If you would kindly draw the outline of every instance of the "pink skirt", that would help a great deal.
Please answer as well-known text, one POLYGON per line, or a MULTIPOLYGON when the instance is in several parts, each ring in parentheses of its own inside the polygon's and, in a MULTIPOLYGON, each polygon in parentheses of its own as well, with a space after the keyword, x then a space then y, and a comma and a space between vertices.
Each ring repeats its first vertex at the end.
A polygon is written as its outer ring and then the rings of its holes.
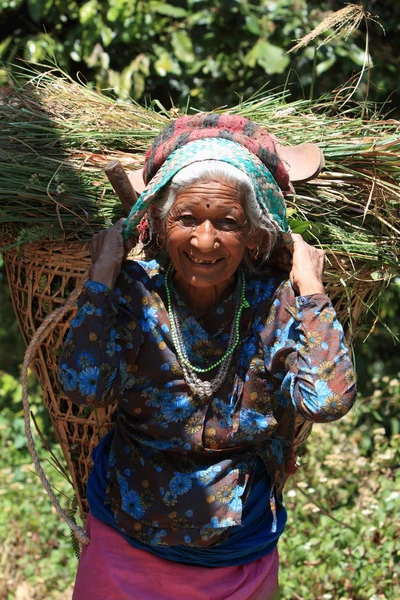
POLYGON ((73 596, 73 600, 176 600, 181 598, 191 600, 275 600, 278 584, 279 558, 277 548, 271 553, 249 564, 227 567, 206 568, 186 565, 160 558, 148 552, 134 548, 114 529, 89 514, 87 530, 92 542, 84 547, 80 558, 73 596))

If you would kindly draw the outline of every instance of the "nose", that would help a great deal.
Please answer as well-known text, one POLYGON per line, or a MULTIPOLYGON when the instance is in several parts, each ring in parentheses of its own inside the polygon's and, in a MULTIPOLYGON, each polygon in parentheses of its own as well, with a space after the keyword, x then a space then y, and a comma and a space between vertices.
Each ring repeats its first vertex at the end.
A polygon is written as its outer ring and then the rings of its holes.
POLYGON ((193 236, 191 239, 191 244, 198 250, 205 253, 210 252, 215 248, 218 236, 218 232, 217 232, 210 220, 205 220, 196 228, 193 236))

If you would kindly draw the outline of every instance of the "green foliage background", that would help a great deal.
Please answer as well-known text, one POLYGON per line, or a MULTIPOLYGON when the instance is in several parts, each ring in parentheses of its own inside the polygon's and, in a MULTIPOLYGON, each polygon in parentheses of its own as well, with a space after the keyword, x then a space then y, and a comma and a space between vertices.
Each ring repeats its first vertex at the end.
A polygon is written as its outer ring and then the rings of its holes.
MULTIPOLYGON (((311 31, 329 11, 344 7, 344 2, 293 0, 170 0, 88 0, 0 0, 0 59, 16 64, 19 57, 44 63, 49 56, 74 77, 80 77, 122 99, 130 97, 142 103, 160 102, 166 107, 190 105, 203 110, 237 102, 237 95, 247 97, 262 87, 287 86, 293 99, 321 95, 357 76, 365 60, 366 24, 346 40, 340 35, 317 50, 314 44, 292 55, 286 53, 296 39, 311 31)), ((281 597, 286 600, 396 600, 400 598, 398 517, 400 505, 399 454, 400 365, 394 340, 399 337, 400 287, 399 281, 384 294, 376 312, 381 318, 370 331, 376 315, 372 313, 355 347, 360 393, 358 406, 341 422, 315 427, 298 475, 288 485, 286 497, 290 518, 281 543, 281 597)), ((66 590, 73 581, 76 563, 69 540, 69 532, 55 514, 32 468, 24 437, 19 376, 24 347, 13 313, 0 259, 0 519, 0 599, 12 600, 24 591, 29 599, 71 598, 66 590)), ((399 65, 400 5, 394 1, 365 0, 364 8, 378 15, 386 36, 378 25, 369 21, 369 58, 372 69, 359 86, 356 97, 386 103, 383 111, 399 116, 400 97, 395 76, 399 65)), ((31 389, 35 415, 54 452, 58 452, 33 376, 31 389)), ((49 452, 39 449, 51 479, 62 495, 71 496, 71 491, 64 479, 48 464, 49 452)), ((6 84, 5 71, 0 70, 0 83, 6 84)))
MULTIPOLYGON (((0 0, 0 22, 3 26, 3 34, 0 38, 0 59, 13 62, 19 57, 36 62, 44 62, 48 56, 53 56, 59 66, 72 74, 78 73, 93 85, 108 89, 121 98, 131 97, 140 102, 157 99, 167 107, 172 104, 184 107, 190 94, 191 105, 203 109, 234 103, 238 95, 247 97, 267 84, 271 88, 285 84, 289 86, 294 99, 308 95, 313 80, 315 96, 320 96, 345 83, 361 70, 365 58, 366 36, 365 24, 347 40, 340 36, 315 51, 315 44, 293 54, 285 53, 294 45, 293 40, 300 38, 322 21, 329 11, 341 9, 347 4, 340 1, 272 0, 172 0, 90 0, 86 2, 71 0, 0 0)), ((373 21, 369 22, 369 50, 372 69, 369 100, 385 102, 390 95, 394 109, 399 105, 400 92, 394 88, 394 79, 399 66, 398 40, 400 5, 394 1, 365 0, 361 5, 373 15, 377 14, 385 32, 373 21)), ((360 86, 360 95, 366 94, 366 82, 360 86)))

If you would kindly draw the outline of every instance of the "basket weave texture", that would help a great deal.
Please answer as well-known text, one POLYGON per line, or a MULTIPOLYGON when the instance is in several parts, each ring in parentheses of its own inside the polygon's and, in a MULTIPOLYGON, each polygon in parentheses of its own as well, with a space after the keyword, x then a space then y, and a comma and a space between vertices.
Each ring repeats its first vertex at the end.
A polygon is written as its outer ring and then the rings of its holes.
MULTIPOLYGON (((25 342, 29 343, 32 337, 47 315, 63 304, 71 292, 83 282, 90 265, 90 256, 87 244, 81 242, 59 243, 47 243, 44 247, 39 244, 27 244, 21 249, 15 249, 5 252, 4 259, 14 307, 25 342)), ((31 365, 37 376, 42 389, 43 401, 47 409, 70 472, 81 515, 84 519, 88 510, 85 491, 87 480, 91 465, 89 456, 99 440, 112 426, 112 416, 116 407, 112 405, 106 408, 86 409, 72 404, 60 387, 57 378, 57 361, 69 324, 77 309, 73 309, 66 318, 57 323, 41 345, 31 365)))
MULTIPOLYGON (((70 293, 80 285, 86 277, 90 264, 90 256, 87 244, 82 242, 50 242, 27 244, 21 248, 13 248, 3 254, 15 312, 26 344, 28 344, 46 316, 64 304, 70 293)), ((71 312, 54 326, 41 344, 31 366, 36 373, 43 391, 43 401, 48 411, 71 475, 81 517, 85 522, 88 509, 85 490, 91 466, 90 454, 99 441, 112 427, 116 404, 103 408, 84 408, 73 405, 61 390, 57 378, 57 360, 70 322, 76 311, 74 307, 71 312)), ((371 302, 380 289, 371 278, 367 269, 345 262, 332 255, 328 260, 331 264, 325 281, 327 292, 333 300, 339 319, 346 328, 348 341, 355 338, 365 303, 371 302)), ((311 430, 311 423, 299 418, 296 440, 296 451, 304 444, 311 430)))

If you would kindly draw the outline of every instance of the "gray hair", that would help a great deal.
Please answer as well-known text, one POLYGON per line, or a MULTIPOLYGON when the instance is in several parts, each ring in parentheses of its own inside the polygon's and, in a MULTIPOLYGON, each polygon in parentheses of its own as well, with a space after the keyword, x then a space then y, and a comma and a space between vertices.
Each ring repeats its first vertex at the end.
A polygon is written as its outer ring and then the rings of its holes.
MULTIPOLYGON (((278 230, 272 221, 267 217, 258 204, 252 182, 248 175, 231 164, 221 161, 211 159, 209 160, 195 162, 188 165, 175 174, 170 183, 161 190, 155 199, 154 204, 157 208, 157 217, 164 229, 168 215, 174 204, 179 191, 201 180, 205 182, 214 179, 220 179, 234 186, 237 190, 239 199, 244 209, 250 228, 250 233, 260 233, 263 241, 258 260, 260 264, 266 261, 272 252, 278 238, 278 230)), ((246 252, 245 265, 254 272, 254 262, 250 254, 246 252)), ((153 231, 154 227, 150 219, 150 226, 153 231)))

